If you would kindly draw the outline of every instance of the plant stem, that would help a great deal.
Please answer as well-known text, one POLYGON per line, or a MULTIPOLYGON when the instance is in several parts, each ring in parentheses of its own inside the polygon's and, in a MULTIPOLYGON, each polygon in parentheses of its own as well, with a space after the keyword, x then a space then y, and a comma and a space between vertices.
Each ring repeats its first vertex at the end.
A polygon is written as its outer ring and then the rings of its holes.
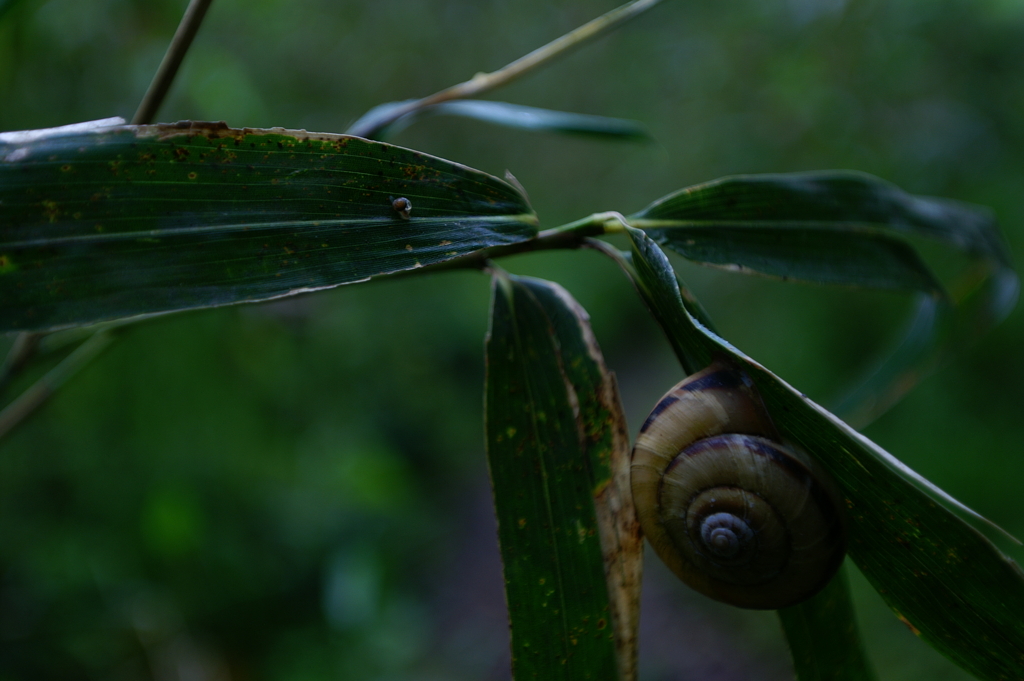
MULTIPOLYGON (((61 362, 0 412, 0 439, 47 401, 58 388, 94 358, 113 341, 113 335, 105 329, 94 333, 61 362)), ((144 125, 152 122, 158 109, 163 102, 213 0, 190 0, 183 16, 160 65, 132 120, 133 125, 144 125)), ((35 353, 40 341, 46 334, 22 333, 17 338, 0 370, 0 395, 15 375, 22 370, 35 353)))
POLYGON ((386 116, 366 122, 365 126, 354 126, 347 131, 351 135, 371 138, 381 130, 408 115, 443 102, 474 97, 504 85, 610 31, 659 3, 662 0, 633 0, 593 20, 491 73, 479 73, 469 80, 420 99, 393 108, 386 116))
POLYGON ((0 368, 0 396, 2 396, 10 382, 27 364, 35 354, 43 334, 28 332, 21 332, 16 338, 0 368))
POLYGON ((531 240, 484 249, 437 264, 387 275, 388 279, 400 278, 450 270, 473 269, 487 269, 494 259, 544 250, 570 250, 588 246, 591 237, 621 232, 625 219, 620 213, 614 212, 595 213, 585 218, 541 232, 531 240))
POLYGON ((73 376, 111 343, 114 337, 104 330, 94 334, 58 364, 0 412, 0 440, 46 401, 61 385, 73 376))
POLYGON ((134 126, 152 123, 156 113, 166 96, 182 62, 200 26, 212 0, 191 0, 158 69, 131 122, 134 126))
POLYGON ((602 253, 608 257, 619 266, 635 286, 637 276, 635 270, 622 251, 608 243, 594 238, 589 237, 584 239, 581 247, 595 250, 602 253))

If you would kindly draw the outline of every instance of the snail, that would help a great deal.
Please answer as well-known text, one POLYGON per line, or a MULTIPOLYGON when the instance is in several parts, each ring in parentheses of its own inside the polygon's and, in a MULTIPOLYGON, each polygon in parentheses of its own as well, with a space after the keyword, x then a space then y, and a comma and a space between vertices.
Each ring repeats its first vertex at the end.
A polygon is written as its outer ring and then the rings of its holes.
POLYGON ((396 199, 392 199, 392 207, 403 219, 408 220, 410 217, 412 206, 411 201, 405 197, 401 197, 396 199))
POLYGON ((839 568, 846 551, 846 534, 840 494, 822 466, 806 453, 789 444, 783 444, 752 381, 743 372, 717 362, 679 383, 660 400, 640 431, 631 459, 631 488, 641 527, 656 553, 683 582, 711 598, 740 607, 756 609, 776 609, 799 603, 821 590, 839 568))

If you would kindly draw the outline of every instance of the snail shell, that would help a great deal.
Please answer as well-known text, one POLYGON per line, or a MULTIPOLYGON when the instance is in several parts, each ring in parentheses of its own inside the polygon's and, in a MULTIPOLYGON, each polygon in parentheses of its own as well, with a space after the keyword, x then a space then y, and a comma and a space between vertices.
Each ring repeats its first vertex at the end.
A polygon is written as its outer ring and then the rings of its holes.
POLYGON ((829 476, 813 458, 792 446, 783 445, 749 377, 731 367, 715 364, 681 382, 661 399, 641 429, 632 455, 631 474, 632 491, 642 529, 660 558, 689 586, 714 599, 740 607, 759 609, 780 609, 807 599, 825 586, 843 561, 846 544, 841 498, 829 476))
POLYGON ((411 213, 412 205, 410 200, 404 197, 400 197, 392 200, 392 208, 404 219, 409 220, 411 213))

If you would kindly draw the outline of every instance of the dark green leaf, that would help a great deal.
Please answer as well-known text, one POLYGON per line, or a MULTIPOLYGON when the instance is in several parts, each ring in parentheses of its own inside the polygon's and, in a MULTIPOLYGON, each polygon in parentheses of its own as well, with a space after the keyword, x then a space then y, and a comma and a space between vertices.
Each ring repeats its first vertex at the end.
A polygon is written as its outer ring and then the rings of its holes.
POLYGON ((778 611, 791 652, 797 677, 801 681, 875 681, 876 677, 866 656, 857 626, 844 565, 824 590, 805 602, 778 611))
POLYGON ((947 201, 910 196, 895 187, 870 176, 848 172, 733 176, 682 190, 657 201, 629 219, 634 226, 650 230, 650 237, 693 261, 786 279, 891 289, 921 290, 939 294, 943 289, 914 250, 894 234, 922 232, 929 236, 948 237, 967 218, 978 224, 979 214, 967 207, 947 201))
POLYGON ((850 227, 872 225, 895 234, 914 234, 944 241, 970 254, 1009 264, 1006 248, 986 209, 945 199, 910 195, 892 184, 867 174, 850 171, 823 171, 808 173, 745 175, 724 178, 682 190, 657 201, 632 217, 637 219, 671 222, 658 227, 687 226, 767 226, 850 227))
POLYGON ((686 305, 687 298, 695 300, 675 273, 664 254, 651 239, 641 239, 630 232, 634 251, 617 259, 659 323, 666 331, 669 342, 687 374, 693 374, 710 364, 712 356, 707 350, 707 344, 697 335, 684 333, 674 333, 668 330, 686 329, 695 324, 696 317, 686 305), (664 295, 664 290, 675 290, 676 296, 664 295))
MULTIPOLYGON (((678 276, 676 278, 684 306, 689 314, 700 324, 712 332, 717 334, 717 331, 709 315, 701 303, 685 286, 678 276)), ((632 254, 627 252, 621 252, 609 246, 600 248, 616 260, 621 260, 626 267, 632 268, 632 254)))
POLYGON ((488 455, 496 506, 512 634, 513 672, 517 679, 611 679, 617 664, 620 679, 635 679, 635 648, 641 544, 628 490, 628 439, 613 377, 606 370, 584 312, 563 289, 552 283, 498 273, 494 281, 491 324, 488 336, 486 404, 488 455))
POLYGON ((713 227, 685 227, 651 230, 652 238, 690 260, 743 272, 762 274, 784 280, 796 280, 827 284, 853 285, 892 290, 925 290, 940 296, 943 288, 913 249, 903 242, 869 230, 852 230, 825 226, 811 228, 764 226, 737 227, 724 225, 713 227))
POLYGON ((917 314, 893 353, 880 362, 863 384, 848 393, 836 410, 851 422, 862 426, 885 410, 948 357, 949 353, 991 328, 1008 314, 1017 299, 1018 279, 1010 268, 1008 252, 995 221, 986 209, 939 198, 914 196, 871 175, 846 171, 735 176, 688 188, 657 201, 630 219, 633 225, 647 229, 652 238, 689 259, 708 264, 787 279, 922 292, 917 314), (953 305, 941 298, 944 290, 913 249, 903 239, 910 235, 939 241, 975 259, 978 265, 951 287, 953 305))
POLYGON ((1024 678, 1024 573, 979 532, 949 509, 974 513, 736 349, 694 322, 683 306, 672 268, 664 254, 643 232, 631 229, 635 268, 629 273, 686 366, 706 366, 713 357, 724 358, 742 368, 753 380, 780 433, 819 460, 842 490, 848 507, 849 555, 902 621, 942 653, 980 678, 995 681, 1024 678))
POLYGON ((282 130, 233 130, 221 124, 183 122, 179 124, 5 133, 0 140, 0 330, 50 329, 136 315, 270 299, 420 268, 486 248, 528 240, 536 234, 536 218, 523 195, 508 183, 470 168, 414 151, 353 137, 282 130), (408 220, 391 203, 402 196, 412 202, 408 220))

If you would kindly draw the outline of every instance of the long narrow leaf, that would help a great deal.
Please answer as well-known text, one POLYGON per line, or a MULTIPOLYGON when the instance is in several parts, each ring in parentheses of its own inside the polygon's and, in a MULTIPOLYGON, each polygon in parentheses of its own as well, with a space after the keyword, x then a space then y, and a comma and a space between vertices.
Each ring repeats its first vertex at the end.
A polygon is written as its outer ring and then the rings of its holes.
POLYGON ((781 278, 821 283, 942 292, 942 288, 914 250, 894 234, 916 231, 945 235, 953 231, 948 222, 961 222, 966 215, 976 222, 979 216, 959 204, 913 197, 871 176, 849 172, 733 176, 684 189, 659 200, 629 218, 632 225, 648 230, 653 239, 693 261, 781 278))
MULTIPOLYGON (((650 140, 650 134, 644 125, 636 121, 593 115, 559 111, 488 100, 451 100, 418 110, 401 118, 378 132, 375 138, 384 139, 426 117, 441 115, 469 118, 507 127, 542 132, 552 132, 637 141, 650 140)), ((386 103, 373 108, 350 127, 356 130, 374 127, 376 121, 383 119, 396 109, 407 105, 408 101, 386 103)))
POLYGON ((516 679, 634 679, 641 542, 628 491, 628 439, 613 377, 606 370, 584 312, 560 286, 547 282, 499 274, 495 276, 490 330, 488 334, 486 405, 488 457, 496 504, 512 635, 513 672, 516 679))
MULTIPOLYGON (((942 286, 913 249, 903 242, 886 235, 863 229, 853 230, 825 225, 810 227, 784 227, 765 225, 736 226, 723 225, 711 227, 685 227, 651 230, 653 238, 690 260, 737 271, 761 274, 785 280, 796 280, 827 284, 852 285, 894 290, 924 290, 941 296, 942 286)), ((652 223, 638 220, 640 226, 652 223)))
POLYGON ((728 177, 685 189, 658 200, 630 219, 639 227, 646 220, 659 222, 656 240, 665 236, 661 230, 694 226, 801 227, 855 230, 869 224, 884 233, 923 236, 945 242, 973 255, 1009 265, 1006 249, 992 218, 985 209, 946 199, 910 195, 894 185, 868 174, 851 171, 821 171, 805 173, 749 175, 728 177))
POLYGON ((647 229, 651 238, 695 262, 784 279, 920 292, 916 315, 892 354, 879 363, 862 384, 850 391, 836 409, 854 425, 864 425, 889 407, 956 349, 1001 321, 1015 305, 1019 285, 996 222, 986 209, 945 199, 909 195, 892 184, 866 174, 848 171, 734 176, 691 187, 662 198, 630 218, 631 225, 647 229), (952 302, 944 294, 944 289, 905 238, 909 236, 931 238, 972 257, 978 263, 966 276, 968 295, 960 282, 951 287, 952 302))
POLYGON ((980 678, 995 681, 1024 678, 1024 573, 979 532, 949 510, 971 511, 745 355, 695 322, 683 306, 674 274, 665 255, 643 232, 631 229, 634 268, 629 274, 685 364, 707 365, 715 357, 727 357, 743 369, 756 385, 780 433, 820 460, 843 492, 848 509, 849 555, 902 621, 935 648, 980 678))
POLYGON ((366 280, 372 277, 414 269, 486 248, 531 239, 536 233, 536 218, 522 193, 505 181, 436 157, 360 138, 277 129, 232 129, 222 124, 184 122, 172 125, 126 126, 0 134, 0 332, 23 329, 45 330, 136 315, 262 300, 366 280))

